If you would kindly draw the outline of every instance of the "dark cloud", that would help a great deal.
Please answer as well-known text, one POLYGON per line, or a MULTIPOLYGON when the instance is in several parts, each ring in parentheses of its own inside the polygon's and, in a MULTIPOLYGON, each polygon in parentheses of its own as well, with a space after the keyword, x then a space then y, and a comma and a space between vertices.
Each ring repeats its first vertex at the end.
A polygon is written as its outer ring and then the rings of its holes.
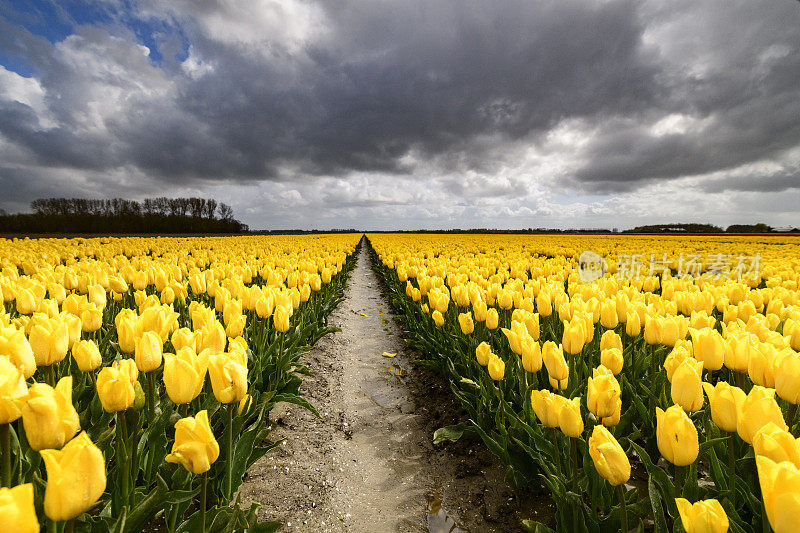
MULTIPOLYGON (((0 52, 28 65, 45 96, 39 107, 0 92, 0 181, 17 202, 64 188, 65 174, 104 185, 99 194, 144 193, 226 184, 301 183, 323 176, 342 178, 369 175, 431 178, 444 200, 471 205, 490 198, 541 198, 540 186, 561 192, 566 188, 588 196, 627 193, 695 175, 701 191, 786 190, 796 178, 800 124, 800 6, 786 2, 567 0, 479 2, 375 1, 195 2, 176 0, 168 4, 141 0, 122 13, 105 6, 108 22, 75 27, 73 35, 53 43, 0 18, 0 52), (771 163, 778 171, 750 174, 742 170, 759 162, 771 163), (155 49, 145 49, 141 36, 155 49)), ((347 188, 317 198, 341 208, 368 208, 412 202, 432 191, 382 197, 347 188)))

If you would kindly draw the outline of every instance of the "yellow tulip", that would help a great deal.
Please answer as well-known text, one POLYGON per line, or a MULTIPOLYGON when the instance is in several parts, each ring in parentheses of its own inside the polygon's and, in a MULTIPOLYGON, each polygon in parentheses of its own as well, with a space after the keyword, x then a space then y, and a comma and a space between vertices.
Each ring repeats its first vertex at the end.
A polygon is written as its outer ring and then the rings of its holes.
POLYGON ((98 396, 105 411, 111 413, 125 410, 133 405, 135 398, 135 391, 128 374, 113 367, 105 367, 99 372, 96 382, 98 396))
POLYGON ((21 370, 25 379, 32 377, 36 370, 36 361, 29 342, 25 335, 24 331, 11 327, 3 327, 0 324, 0 355, 4 355, 8 357, 11 363, 21 370))
POLYGON ((206 351, 197 356, 190 347, 184 347, 177 350, 176 354, 164 353, 164 362, 163 380, 167 393, 172 401, 177 404, 187 404, 196 398, 202 390, 205 380, 205 376, 208 368, 209 356, 206 351))
POLYGON ((174 350, 180 350, 181 348, 188 347, 193 351, 197 351, 197 334, 190 329, 185 327, 176 330, 171 336, 171 340, 174 350))
POLYGON ((791 462, 776 463, 767 457, 759 456, 756 461, 763 502, 770 525, 775 533, 792 533, 796 531, 800 518, 800 470, 791 462))
POLYGON ((737 431, 740 437, 748 444, 752 444, 756 432, 770 422, 774 422, 779 428, 788 429, 784 421, 782 413, 774 397, 775 390, 766 388, 756 385, 749 392, 739 408, 737 415, 737 431))
POLYGON ((161 337, 156 333, 152 331, 145 331, 142 335, 136 342, 134 359, 139 371, 144 372, 149 372, 156 369, 161 365, 163 352, 163 346, 161 337))
POLYGON ((613 418, 618 410, 617 404, 621 399, 621 388, 611 370, 602 365, 593 370, 593 376, 588 378, 587 397, 587 407, 598 419, 613 418))
POLYGON ((94 304, 90 304, 91 307, 85 309, 80 313, 81 327, 82 331, 87 332, 94 332, 98 330, 102 327, 103 314, 101 309, 97 308, 94 304))
POLYGON ((124 317, 118 322, 117 327, 118 343, 121 350, 124 352, 129 354, 134 353, 136 344, 136 318, 124 317))
POLYGON ((43 383, 38 383, 31 386, 21 409, 23 424, 29 444, 34 450, 53 449, 61 448, 64 444, 78 432, 80 428, 79 417, 72 403, 72 376, 67 376, 60 379, 55 388, 43 383))
MULTIPOLYGON (((502 333, 506 336, 510 348, 512 352, 520 356, 522 352, 522 340, 517 332, 510 330, 506 328, 501 328, 502 333)), ((525 335, 527 336, 527 332, 525 335)))
POLYGON ((242 365, 227 354, 210 355, 208 365, 208 371, 211 382, 214 395, 220 403, 226 404, 240 401, 244 397, 247 392, 247 369, 242 365))
POLYGON ((536 308, 538 312, 541 316, 547 317, 551 315, 553 311, 552 302, 549 293, 545 291, 541 291, 536 297, 536 308))
POLYGON ((644 339, 647 344, 653 345, 659 343, 658 320, 661 317, 652 317, 648 316, 644 323, 644 339))
MULTIPOLYGON (((221 325, 215 320, 213 322, 204 327, 201 331, 198 349, 200 351, 208 350, 212 353, 219 353, 224 351, 227 339, 225 332, 221 325)), ((275 316, 273 316, 273 320, 275 320, 275 316)))
POLYGON ((195 474, 202 474, 208 471, 213 463, 219 457, 219 446, 209 425, 207 413, 204 409, 194 417, 181 418, 175 425, 175 440, 170 454, 166 455, 165 462, 180 464, 187 470, 195 474))
POLYGON ((539 314, 535 313, 528 313, 525 317, 523 321, 527 330, 529 336, 534 340, 538 340, 540 336, 540 331, 539 314))
POLYGON ((680 405, 686 412, 695 412, 702 408, 704 401, 701 377, 703 366, 701 362, 686 358, 678 367, 675 371, 672 377, 671 388, 671 396, 673 403, 680 405))
POLYGON ((749 361, 752 353, 756 350, 755 342, 750 334, 741 338, 731 335, 725 338, 726 344, 724 360, 724 366, 732 370, 739 372, 747 372, 749 361))
POLYGON ((500 308, 504 310, 510 310, 513 306, 513 297, 510 291, 503 289, 497 294, 497 304, 500 308))
POLYGON ((236 337, 241 336, 243 332, 246 325, 246 316, 243 314, 239 314, 232 317, 227 324, 225 332, 228 337, 236 337))
POLYGON ((719 333, 710 328, 700 329, 688 328, 692 338, 693 355, 697 360, 702 362, 705 369, 714 371, 722 368, 725 354, 725 341, 719 333))
POLYGON ((491 351, 490 345, 484 341, 479 344, 476 348, 476 356, 478 363, 482 366, 487 366, 488 364, 491 351))
POLYGON ((622 342, 620 337, 617 333, 612 330, 607 330, 609 331, 604 332, 600 340, 600 351, 612 348, 616 348, 622 351, 623 347, 622 342))
POLYGON ((431 315, 434 322, 437 327, 441 327, 445 324, 445 320, 442 314, 439 310, 434 310, 431 315))
POLYGON ((32 482, 10 488, 0 488, 0 515, 3 520, 3 525, 4 529, 18 533, 38 533, 40 529, 34 505, 34 494, 32 482))
POLYGON ((21 408, 24 403, 28 390, 23 374, 17 367, 12 364, 8 358, 4 356, 0 356, 0 424, 7 424, 16 420, 21 417, 21 408))
POLYGON ((726 533, 729 528, 729 520, 724 510, 718 500, 714 499, 709 499, 697 502, 693 504, 683 498, 676 498, 675 501, 680 514, 682 524, 686 533, 726 533))
POLYGON ((656 407, 657 424, 656 433, 658 449, 664 458, 677 466, 684 466, 692 464, 697 458, 699 451, 699 444, 697 430, 682 408, 678 405, 674 405, 664 411, 656 407))
POLYGON ((586 332, 584 322, 580 320, 574 320, 570 322, 563 321, 564 327, 562 341, 563 350, 570 354, 578 354, 582 351, 586 338, 586 332))
POLYGON ((44 498, 44 512, 51 520, 58 521, 71 520, 92 508, 102 495, 106 487, 106 476, 104 459, 101 450, 91 441, 86 432, 82 432, 70 441, 61 450, 49 449, 40 452, 44 461, 47 473, 47 482, 44 498))
POLYGON ((487 311, 486 326, 488 329, 493 330, 497 329, 499 325, 499 316, 498 311, 494 308, 492 308, 487 311))
POLYGON ((73 358, 82 372, 89 372, 98 368, 102 363, 101 355, 95 342, 91 340, 83 340, 75 343, 71 350, 73 358))
POLYGON ((461 330, 464 335, 470 335, 474 330, 474 325, 471 313, 467 312, 465 313, 460 313, 458 316, 458 320, 461 330))
POLYGON ((795 353, 787 353, 781 360, 775 370, 775 388, 779 397, 793 404, 800 404, 800 357, 795 353))
POLYGON ((795 439, 790 432, 778 426, 773 422, 769 422, 756 432, 753 439, 753 445, 756 456, 764 456, 769 458, 776 462, 789 461, 793 463, 796 467, 800 468, 800 439, 795 439))
POLYGON ((474 302, 472 306, 475 321, 480 322, 485 322, 487 315, 488 311, 488 307, 484 301, 479 299, 474 302))
POLYGON ((529 335, 522 342, 522 360, 523 368, 528 372, 538 372, 542 367, 543 363, 541 349, 541 345, 529 335))
POLYGON ((559 426, 559 416, 562 405, 565 400, 563 397, 546 390, 531 390, 531 405, 537 418, 544 426, 552 428, 559 426))
POLYGON ((612 347, 614 348, 601 349, 601 354, 600 361, 602 365, 610 369, 615 376, 622 371, 624 363, 623 354, 620 348, 612 347))
POLYGON ((550 379, 551 383, 555 382, 558 389, 562 390, 566 388, 569 375, 569 369, 565 359, 561 345, 557 345, 552 341, 546 341, 542 347, 542 358, 550 379))
POLYGON ((558 420, 561 431, 568 437, 577 438, 583 433, 584 425, 580 410, 580 397, 576 397, 572 399, 563 401, 562 405, 559 411, 558 420))
POLYGON ((751 353, 748 363, 747 373, 754 384, 769 388, 774 388, 775 384, 775 368, 774 364, 776 357, 776 352, 775 347, 766 343, 758 345, 751 353))
POLYGON ((629 311, 626 315, 626 334, 632 337, 635 337, 639 335, 641 331, 641 325, 638 313, 634 311, 629 311))
POLYGON ((630 463, 624 451, 618 442, 610 432, 603 426, 599 425, 594 427, 593 432, 589 440, 589 453, 593 460, 597 472, 613 486, 621 485, 629 480, 631 472, 631 468, 630 463))
MULTIPOLYGON (((67 326, 65 322, 54 319, 49 319, 45 318, 36 320, 33 325, 29 336, 29 340, 36 362, 37 366, 48 366, 63 360, 67 353, 69 348, 69 338, 67 326)), ((38 317, 34 314, 34 320, 38 317)))
POLYGON ((130 358, 112 362, 112 367, 127 376, 132 384, 138 380, 138 369, 136 365, 134 360, 130 358))
POLYGON ((290 328, 290 321, 291 311, 287 307, 281 306, 277 306, 273 312, 273 322, 276 330, 280 332, 287 332, 290 328))
POLYGON ((724 431, 731 433, 737 431, 737 427, 738 413, 746 397, 744 391, 737 387, 729 385, 727 382, 720 381, 714 387, 709 383, 704 382, 703 387, 708 397, 711 410, 712 419, 717 426, 724 431))
POLYGON ((496 381, 502 380, 504 378, 505 368, 505 363, 496 354, 491 354, 489 358, 488 366, 488 370, 491 378, 496 381))

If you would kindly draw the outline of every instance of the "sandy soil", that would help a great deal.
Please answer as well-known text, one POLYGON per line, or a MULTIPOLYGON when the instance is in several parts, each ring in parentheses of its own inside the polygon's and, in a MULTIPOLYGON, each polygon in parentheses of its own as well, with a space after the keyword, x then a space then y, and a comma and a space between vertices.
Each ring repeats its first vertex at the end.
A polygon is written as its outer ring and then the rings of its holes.
POLYGON ((323 337, 303 359, 316 376, 305 378, 300 392, 321 412, 322 420, 296 405, 280 404, 273 411, 271 440, 287 439, 283 445, 252 466, 240 490, 243 502, 260 501, 264 518, 285 522, 284 531, 420 532, 469 531, 473 532, 518 531, 520 518, 532 516, 533 497, 514 497, 503 481, 504 469, 479 441, 432 445, 432 433, 439 427, 460 421, 464 414, 439 376, 413 364, 414 354, 404 343, 378 280, 370 268, 368 254, 363 246, 343 300, 329 320, 343 331, 323 337), (383 352, 398 353, 394 358, 382 357, 383 352))

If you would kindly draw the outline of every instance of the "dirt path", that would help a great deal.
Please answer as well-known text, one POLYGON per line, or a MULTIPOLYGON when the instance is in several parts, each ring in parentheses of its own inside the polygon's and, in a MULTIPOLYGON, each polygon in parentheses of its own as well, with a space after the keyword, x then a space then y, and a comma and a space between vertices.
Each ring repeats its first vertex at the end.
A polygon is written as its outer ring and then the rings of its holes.
POLYGON ((436 428, 458 421, 463 414, 438 376, 412 364, 413 354, 405 345, 372 269, 364 245, 342 302, 331 316, 330 323, 343 331, 322 338, 303 360, 316 375, 304 379, 301 392, 323 415, 322 421, 300 407, 280 403, 272 412, 272 440, 286 439, 284 445, 252 466, 240 491, 244 502, 257 501, 263 505, 262 517, 285 522, 284 531, 418 532, 423 531, 514 531, 518 522, 517 504, 504 484, 502 466, 477 442, 433 446, 432 433, 436 428), (383 352, 398 353, 393 359, 381 356, 383 352))

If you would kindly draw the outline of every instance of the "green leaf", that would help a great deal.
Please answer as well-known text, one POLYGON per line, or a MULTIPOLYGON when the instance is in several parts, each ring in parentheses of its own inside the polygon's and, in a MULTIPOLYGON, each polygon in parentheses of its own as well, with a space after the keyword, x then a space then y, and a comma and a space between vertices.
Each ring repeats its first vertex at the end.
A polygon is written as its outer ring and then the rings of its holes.
POLYGON ((433 437, 433 443, 438 444, 445 441, 449 441, 453 442, 457 441, 466 434, 475 436, 476 432, 470 423, 466 422, 460 422, 460 423, 440 428, 435 431, 433 437))
POLYGON ((667 533, 668 531, 662 503, 662 499, 658 489, 653 481, 652 476, 648 480, 648 490, 654 521, 654 533, 667 533))

